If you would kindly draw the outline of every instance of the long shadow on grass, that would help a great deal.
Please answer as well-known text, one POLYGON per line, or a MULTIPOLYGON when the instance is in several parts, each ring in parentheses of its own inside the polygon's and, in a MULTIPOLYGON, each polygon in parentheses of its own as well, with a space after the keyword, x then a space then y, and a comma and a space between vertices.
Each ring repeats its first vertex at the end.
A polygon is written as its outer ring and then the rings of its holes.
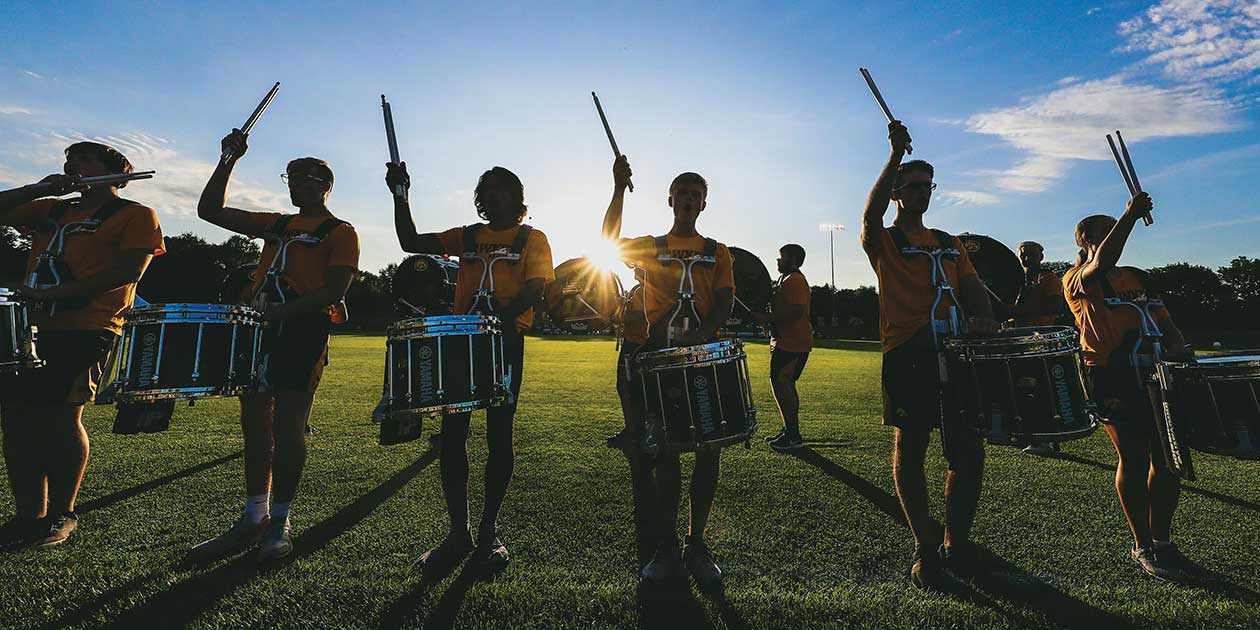
MULTIPOLYGON (((1231 505, 1255 511, 1260 511, 1260 504, 1252 502, 1229 495, 1198 487, 1182 484, 1182 491, 1206 497, 1231 505)), ((1113 473, 1116 469, 1115 465, 1110 465, 1090 459, 1067 453, 1056 453, 1055 458, 1086 465, 1113 473)))
MULTIPOLYGON (((1010 563, 982 545, 977 545, 985 565, 995 571, 988 576, 973 581, 977 589, 1028 609, 1038 610, 1057 625, 1072 628, 1138 628, 1130 620, 1097 608, 1058 590, 1049 584, 1010 563)), ((898 524, 909 529, 898 499, 869 481, 807 447, 792 453, 800 460, 817 468, 829 476, 843 483, 868 500, 898 524)), ((979 605, 990 608, 1012 621, 1009 614, 988 597, 964 589, 953 593, 979 605)), ((1023 619, 1021 625, 1039 625, 1040 619, 1023 619)))
POLYGON ((242 457, 243 449, 222 457, 201 463, 177 472, 145 482, 141 484, 78 504, 76 511, 81 514, 112 505, 167 484, 242 457))
MULTIPOLYGON (((156 595, 140 606, 121 615, 109 625, 118 628, 159 627, 183 627, 219 601, 253 578, 259 571, 255 553, 246 553, 208 572, 189 578, 156 595)), ((354 527, 396 493, 437 458, 437 449, 430 448, 417 460, 333 515, 304 531, 294 539, 294 551, 285 561, 285 565, 318 552, 338 536, 354 527)))

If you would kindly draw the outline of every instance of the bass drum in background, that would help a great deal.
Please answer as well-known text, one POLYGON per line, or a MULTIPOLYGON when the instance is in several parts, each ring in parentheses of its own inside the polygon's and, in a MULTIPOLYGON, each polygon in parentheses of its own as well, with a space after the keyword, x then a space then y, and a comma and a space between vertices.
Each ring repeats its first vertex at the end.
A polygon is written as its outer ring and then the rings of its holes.
POLYGON ((725 335, 740 336, 763 336, 765 330, 750 317, 752 312, 765 312, 769 307, 773 298, 771 275, 760 259, 749 251, 736 247, 728 247, 732 256, 735 287, 735 300, 731 315, 722 331, 725 335))
POLYGON ((592 334, 608 330, 617 319, 624 292, 619 279, 613 272, 601 269, 584 256, 562 262, 555 270, 555 279, 547 285, 545 296, 545 308, 550 321, 562 331, 580 334, 592 334))
POLYGON ((995 319, 1002 321, 1013 317, 1013 306, 1022 287, 1024 279, 1023 268, 1016 254, 1002 243, 988 236, 976 234, 962 233, 957 236, 961 242, 978 274, 988 289, 990 300, 993 304, 995 319))
POLYGON ((257 263, 242 265, 228 273, 224 278, 221 284, 218 302, 224 304, 246 304, 250 302, 249 290, 255 281, 255 273, 257 269, 257 263))
POLYGON ((418 254, 409 257, 400 263, 390 282, 391 299, 397 312, 401 315, 412 317, 417 316, 429 317, 451 315, 454 306, 456 281, 459 264, 443 256, 424 254, 418 254))

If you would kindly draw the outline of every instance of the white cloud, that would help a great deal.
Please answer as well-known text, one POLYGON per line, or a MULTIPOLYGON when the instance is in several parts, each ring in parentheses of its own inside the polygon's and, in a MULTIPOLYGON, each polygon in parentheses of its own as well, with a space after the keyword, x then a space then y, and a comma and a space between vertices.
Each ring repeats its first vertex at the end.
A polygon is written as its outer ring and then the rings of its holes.
POLYGON ((969 205, 995 205, 1000 203, 1000 197, 992 193, 970 190, 944 190, 936 194, 943 198, 948 205, 956 206, 969 205))
POLYGON ((1255 0, 1164 0, 1138 16, 1121 24, 1119 33, 1126 38, 1126 50, 1146 52, 1145 62, 1163 67, 1166 74, 1179 80, 1188 81, 1245 79, 1260 74, 1260 3, 1255 0))
POLYGON ((30 70, 23 69, 22 72, 26 75, 33 78, 38 79, 43 79, 44 76, 30 70))
MULTIPOLYGON (((26 141, 0 157, 0 182, 12 185, 30 183, 50 172, 61 172, 62 152, 67 145, 80 140, 92 140, 113 146, 126 155, 137 170, 157 170, 153 179, 136 182, 126 189, 124 196, 133 195, 135 199, 153 207, 160 215, 177 216, 194 216, 201 191, 215 164, 181 155, 169 140, 142 132, 129 132, 103 136, 96 136, 75 132, 28 133, 26 141)), ((274 211, 289 207, 288 197, 236 179, 230 188, 229 204, 248 210, 274 211)))
POLYGON ((1085 15, 1090 16, 1101 12, 1102 8, 1100 7, 1092 7, 1086 11, 1085 15))
POLYGON ((1049 189, 1067 170, 1073 160, 1106 160, 1112 158, 1103 136, 1120 128, 1130 146, 1154 138, 1193 136, 1236 130, 1242 127, 1229 104, 1214 92, 1200 88, 1179 87, 1167 88, 1131 83, 1122 76, 1072 83, 1018 105, 973 115, 965 122, 968 131, 995 136, 1026 154, 1015 166, 1007 169, 981 171, 976 174, 996 177, 996 187, 1017 192, 1039 192, 1049 189))
POLYGON ((0 104, 0 115, 27 114, 27 115, 32 114, 31 110, 27 108, 15 105, 4 104, 0 104))

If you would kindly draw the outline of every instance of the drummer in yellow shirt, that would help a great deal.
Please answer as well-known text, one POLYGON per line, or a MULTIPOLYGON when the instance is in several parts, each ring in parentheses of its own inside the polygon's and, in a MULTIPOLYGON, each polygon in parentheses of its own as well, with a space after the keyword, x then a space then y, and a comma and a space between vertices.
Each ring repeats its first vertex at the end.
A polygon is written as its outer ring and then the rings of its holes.
POLYGON ((805 258, 805 250, 799 244, 788 244, 780 248, 780 256, 777 260, 777 268, 781 275, 776 286, 772 313, 754 313, 753 318, 759 323, 771 326, 771 383, 784 425, 778 434, 767 438, 768 444, 777 451, 785 452, 802 448, 803 442, 799 429, 799 413, 800 403, 796 385, 805 367, 812 345, 813 330, 810 321, 810 290, 808 282, 800 270, 805 258))

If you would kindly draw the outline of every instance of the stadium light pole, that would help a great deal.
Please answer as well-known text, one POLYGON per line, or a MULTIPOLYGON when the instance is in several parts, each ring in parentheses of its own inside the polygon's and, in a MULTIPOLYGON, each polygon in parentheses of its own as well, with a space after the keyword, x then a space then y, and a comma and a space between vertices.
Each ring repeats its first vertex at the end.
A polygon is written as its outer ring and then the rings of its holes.
POLYGON ((834 273, 834 234, 845 230, 845 226, 838 224, 824 223, 819 225, 819 230, 824 231, 829 233, 831 264, 831 285, 834 291, 836 287, 834 273))

